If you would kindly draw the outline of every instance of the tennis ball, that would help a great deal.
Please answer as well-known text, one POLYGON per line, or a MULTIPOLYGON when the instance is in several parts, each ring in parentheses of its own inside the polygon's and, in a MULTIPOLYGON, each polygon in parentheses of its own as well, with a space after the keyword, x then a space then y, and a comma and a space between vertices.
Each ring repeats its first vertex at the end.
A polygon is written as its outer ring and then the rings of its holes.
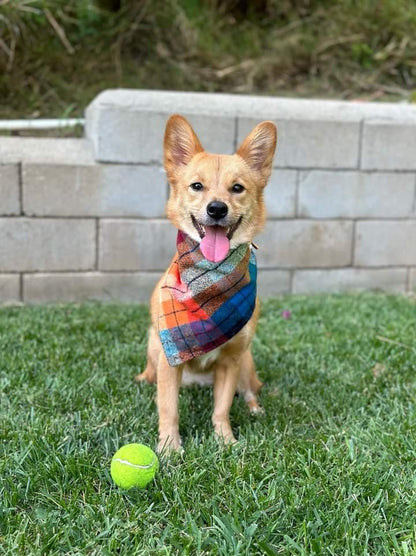
POLYGON ((124 489, 129 489, 133 487, 143 488, 154 478, 155 474, 159 468, 159 462, 155 453, 148 447, 142 444, 132 443, 121 447, 114 455, 112 459, 110 472, 113 480, 120 487, 124 489))

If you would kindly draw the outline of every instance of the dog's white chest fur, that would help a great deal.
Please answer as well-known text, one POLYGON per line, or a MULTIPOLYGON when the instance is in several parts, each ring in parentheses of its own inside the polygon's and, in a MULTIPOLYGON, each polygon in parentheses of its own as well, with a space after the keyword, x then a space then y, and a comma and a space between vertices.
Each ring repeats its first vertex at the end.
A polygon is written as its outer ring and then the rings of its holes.
POLYGON ((213 372, 212 368, 220 355, 221 348, 219 347, 211 351, 198 357, 190 363, 184 365, 182 377, 182 385, 200 384, 201 385, 213 385, 213 372))

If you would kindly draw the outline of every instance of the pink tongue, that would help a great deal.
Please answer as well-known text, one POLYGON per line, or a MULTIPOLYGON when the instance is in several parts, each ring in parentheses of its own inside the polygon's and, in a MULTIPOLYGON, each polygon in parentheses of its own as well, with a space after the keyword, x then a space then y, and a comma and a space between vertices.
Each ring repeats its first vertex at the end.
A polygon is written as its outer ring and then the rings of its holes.
POLYGON ((212 262, 220 262, 227 256, 230 248, 230 242, 226 235, 226 229, 219 226, 206 226, 204 238, 200 241, 200 249, 205 258, 212 262))

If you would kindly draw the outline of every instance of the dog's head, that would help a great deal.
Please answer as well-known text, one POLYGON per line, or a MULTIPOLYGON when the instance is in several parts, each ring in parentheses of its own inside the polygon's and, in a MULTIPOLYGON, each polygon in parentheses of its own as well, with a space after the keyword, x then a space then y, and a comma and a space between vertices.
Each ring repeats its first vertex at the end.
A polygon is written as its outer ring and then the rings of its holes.
POLYGON ((219 262, 227 256, 229 249, 250 241, 262 229, 265 219, 263 192, 271 172, 273 157, 276 145, 277 133, 275 125, 271 122, 263 122, 257 125, 245 139, 234 155, 219 155, 207 153, 187 120, 179 115, 172 115, 167 123, 164 141, 164 164, 171 190, 167 208, 168 217, 177 228, 183 231, 196 241, 200 242, 201 251, 208 260, 219 262))

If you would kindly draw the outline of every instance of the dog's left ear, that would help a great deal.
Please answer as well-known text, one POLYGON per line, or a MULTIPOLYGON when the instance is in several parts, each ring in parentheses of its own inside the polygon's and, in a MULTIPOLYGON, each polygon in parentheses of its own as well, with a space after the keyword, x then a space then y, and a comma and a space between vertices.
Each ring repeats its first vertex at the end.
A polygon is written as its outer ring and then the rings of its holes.
POLYGON ((252 169, 258 172, 267 180, 270 175, 272 167, 272 163, 277 141, 277 129, 274 123, 268 121, 264 121, 256 126, 244 140, 236 153, 243 158, 252 169))

